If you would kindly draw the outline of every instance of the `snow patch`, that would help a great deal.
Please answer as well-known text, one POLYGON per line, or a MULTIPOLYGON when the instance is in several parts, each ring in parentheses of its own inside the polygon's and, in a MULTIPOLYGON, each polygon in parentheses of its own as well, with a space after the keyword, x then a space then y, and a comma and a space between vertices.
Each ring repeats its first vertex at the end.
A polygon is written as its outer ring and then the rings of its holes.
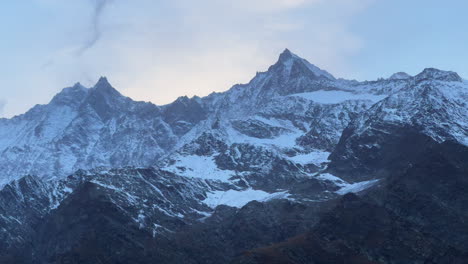
POLYGON ((330 181, 334 183, 336 185, 340 187, 345 187, 349 185, 351 185, 350 184, 340 178, 333 175, 329 173, 322 173, 317 176, 317 180, 318 179, 325 181, 330 181))
POLYGON ((329 173, 322 173, 320 174, 315 176, 317 179, 325 181, 329 181, 333 183, 337 186, 341 188, 334 193, 336 193, 340 195, 344 195, 348 193, 357 193, 369 188, 379 181, 378 179, 360 182, 354 183, 349 183, 340 178, 329 173))
POLYGON ((223 191, 214 191, 207 193, 207 198, 201 202, 207 204, 210 208, 215 208, 219 205, 225 205, 233 207, 241 208, 248 203, 255 200, 261 202, 268 201, 274 199, 284 199, 289 197, 289 193, 285 192, 268 193, 260 190, 247 189, 242 191, 233 190, 223 191))
POLYGON ((230 126, 225 129, 232 144, 233 143, 243 143, 258 146, 275 146, 281 148, 291 148, 296 146, 296 139, 303 135, 305 133, 300 130, 293 127, 293 126, 286 128, 291 130, 282 134, 274 138, 257 138, 248 136, 239 132, 230 126))
POLYGON ((213 156, 204 156, 190 155, 184 156, 180 155, 176 157, 176 162, 173 164, 163 168, 162 169, 166 170, 175 174, 191 178, 198 178, 216 180, 228 182, 231 177, 235 175, 235 171, 225 170, 220 170, 216 164, 213 156))
POLYGON ((143 229, 145 226, 145 220, 146 216, 144 215, 142 210, 140 210, 138 215, 136 219, 134 219, 135 222, 139 224, 139 229, 143 229))
POLYGON ((340 195, 344 195, 348 193, 357 193, 369 188, 379 181, 377 178, 376 180, 374 180, 359 182, 351 184, 349 184, 336 191, 336 193, 340 195))
POLYGON ((154 223, 153 226, 153 228, 152 232, 153 238, 155 238, 157 234, 165 232, 172 232, 170 233, 174 232, 158 224, 154 223))
POLYGON ((345 91, 332 90, 328 91, 324 90, 310 92, 294 94, 290 95, 291 96, 301 97, 318 103, 325 104, 336 104, 341 103, 348 100, 368 100, 373 102, 377 102, 387 97, 387 95, 379 95, 363 93, 356 93, 345 91))
POLYGON ((319 166, 323 163, 327 162, 330 154, 330 152, 320 151, 315 151, 305 154, 300 154, 293 157, 289 157, 288 159, 295 163, 303 165, 309 164, 313 164, 317 166, 319 166))

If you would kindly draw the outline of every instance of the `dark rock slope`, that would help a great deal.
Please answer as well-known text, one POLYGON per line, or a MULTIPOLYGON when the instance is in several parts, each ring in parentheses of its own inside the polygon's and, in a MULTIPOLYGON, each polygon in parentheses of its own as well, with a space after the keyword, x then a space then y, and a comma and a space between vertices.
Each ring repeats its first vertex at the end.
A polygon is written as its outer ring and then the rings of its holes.
POLYGON ((311 231, 281 243, 247 252, 234 263, 466 263, 468 256, 468 232, 467 196, 468 182, 468 147, 452 142, 437 143, 432 140, 421 146, 421 154, 411 159, 404 171, 396 173, 368 191, 365 195, 346 194, 335 208, 325 215, 311 231))

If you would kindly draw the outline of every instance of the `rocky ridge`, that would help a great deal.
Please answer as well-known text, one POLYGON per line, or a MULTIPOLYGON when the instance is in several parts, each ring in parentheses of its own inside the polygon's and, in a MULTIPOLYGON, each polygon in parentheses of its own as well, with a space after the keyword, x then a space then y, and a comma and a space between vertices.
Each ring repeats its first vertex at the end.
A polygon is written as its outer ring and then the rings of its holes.
MULTIPOLYGON (((224 93, 215 93, 203 98, 180 97, 172 104, 161 106, 135 101, 123 96, 103 78, 91 89, 78 84, 61 92, 47 105, 36 106, 25 114, 9 119, 0 119, 0 173, 3 187, 0 191, 0 225, 3 242, 0 247, 0 260, 6 263, 65 263, 125 262, 144 263, 157 260, 168 263, 227 263, 244 251, 284 241, 289 238, 321 230, 322 215, 339 211, 339 217, 330 221, 340 222, 348 216, 340 211, 340 204, 366 193, 382 186, 395 174, 403 173, 429 151, 419 146, 442 144, 448 140, 459 146, 468 146, 467 83, 455 73, 428 68, 414 77, 398 74, 391 78, 368 82, 350 81, 336 78, 286 49, 268 71, 258 73, 248 84, 236 85, 224 93), (97 246, 102 252, 92 252, 97 246), (194 257, 200 251, 207 253, 194 257)), ((363 202, 377 198, 365 195, 363 202)), ((346 255, 360 259, 361 255, 346 255)))

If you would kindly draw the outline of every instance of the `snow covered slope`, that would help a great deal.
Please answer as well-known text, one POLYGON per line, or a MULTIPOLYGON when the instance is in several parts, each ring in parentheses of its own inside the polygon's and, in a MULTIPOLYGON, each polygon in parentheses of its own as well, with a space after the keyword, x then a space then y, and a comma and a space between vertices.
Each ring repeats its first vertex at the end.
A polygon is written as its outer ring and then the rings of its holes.
POLYGON ((93 88, 86 88, 78 84, 70 88, 65 89, 53 98, 49 104, 36 106, 25 114, 9 119, 0 119, 0 185, 29 173, 43 177, 63 177, 79 169, 88 169, 101 166, 112 167, 135 166, 150 166, 162 155, 175 144, 181 135, 192 128, 199 120, 204 118, 204 114, 197 112, 199 105, 195 100, 189 100, 188 104, 178 101, 171 105, 172 109, 168 112, 169 107, 159 107, 150 103, 136 102, 122 95, 109 85, 105 78, 101 78, 93 88), (189 113, 198 113, 197 118, 190 118, 189 113))
POLYGON ((91 169, 99 167, 115 168, 128 166, 141 167, 159 166, 168 171, 191 178, 214 179, 267 189, 273 191, 281 188, 288 178, 303 178, 324 168, 328 161, 326 157, 337 145, 343 131, 351 121, 360 122, 358 131, 362 130, 369 117, 366 110, 382 107, 389 111, 380 111, 384 122, 408 121, 409 116, 419 111, 422 118, 412 118, 417 122, 441 121, 427 133, 434 136, 466 138, 463 112, 448 113, 435 119, 419 109, 423 105, 431 107, 443 102, 433 101, 420 104, 411 98, 439 98, 438 94, 428 97, 421 96, 426 83, 448 88, 439 91, 451 102, 461 105, 464 98, 465 83, 455 74, 429 69, 414 77, 398 74, 393 78, 369 82, 360 82, 337 79, 286 49, 279 57, 278 61, 265 72, 258 73, 248 84, 236 85, 224 93, 215 93, 203 98, 193 98, 181 97, 171 104, 163 106, 157 106, 150 103, 136 102, 120 94, 103 77, 93 88, 86 88, 78 84, 57 94, 49 104, 36 106, 25 114, 9 119, 0 119, 0 185, 28 174, 49 178, 62 178, 79 169, 91 169), (440 122, 448 115, 462 121, 450 124, 440 122), (320 159, 315 158, 319 152, 320 159))
POLYGON ((36 106, 25 114, 9 119, 0 119, 0 185, 28 174, 49 178, 66 176, 79 169, 91 169, 97 167, 120 167, 129 166, 146 167, 156 165, 159 160, 186 144, 195 140, 204 132, 214 130, 225 142, 260 146, 285 158, 298 154, 303 155, 315 149, 330 151, 337 142, 341 132, 351 119, 393 90, 398 90, 405 84, 403 80, 371 83, 361 83, 339 80, 286 49, 280 56, 279 60, 265 72, 259 73, 249 84, 236 86, 224 93, 216 93, 204 98, 193 98, 181 97, 171 104, 163 106, 157 106, 150 103, 136 102, 122 95, 109 84, 106 78, 101 78, 93 88, 86 88, 79 84, 65 89, 54 97, 49 104, 36 106))
POLYGON ((331 156, 332 162, 331 166, 333 171, 341 176, 352 175, 353 180, 361 180, 380 177, 395 169, 387 170, 392 166, 396 166, 400 160, 404 160, 404 156, 413 155, 427 142, 429 137, 438 142, 455 141, 464 145, 468 145, 468 107, 466 103, 468 98, 468 83, 460 78, 457 73, 432 69, 426 69, 412 79, 408 86, 380 101, 351 122, 344 132, 342 138, 331 156))
MULTIPOLYGON (((334 198, 351 193, 360 193, 384 183, 385 174, 401 169, 399 161, 414 160, 420 146, 431 140, 438 142, 449 140, 468 145, 468 83, 452 72, 428 69, 413 77, 399 73, 388 79, 362 82, 337 79, 286 49, 267 71, 258 73, 249 83, 232 86, 230 90, 200 98, 181 97, 171 104, 159 106, 144 102, 137 102, 123 96, 102 77, 93 88, 86 88, 79 84, 65 89, 54 97, 49 104, 36 106, 25 114, 9 119, 0 119, 0 226, 2 243, 0 249, 27 244, 35 235, 37 222, 45 219, 44 232, 54 230, 57 241, 66 240, 67 228, 59 225, 64 218, 72 222, 81 211, 85 216, 73 232, 84 235, 95 227, 86 218, 90 213, 105 223, 111 219, 117 230, 137 236, 141 232, 159 238, 186 229, 196 223, 216 221, 250 207, 284 203, 288 206, 304 208, 311 205, 320 207, 334 198)), ((256 212, 249 212, 247 218, 254 217, 256 212)))

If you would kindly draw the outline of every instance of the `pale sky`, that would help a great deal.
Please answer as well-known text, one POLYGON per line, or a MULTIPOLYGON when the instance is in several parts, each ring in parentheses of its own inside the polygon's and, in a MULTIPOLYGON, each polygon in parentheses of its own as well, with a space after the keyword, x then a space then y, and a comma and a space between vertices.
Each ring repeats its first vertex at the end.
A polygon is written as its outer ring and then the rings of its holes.
POLYGON ((225 91, 235 84, 248 82, 258 71, 263 71, 276 61, 280 52, 286 48, 338 77, 362 80, 373 80, 400 71, 416 74, 427 66, 456 71, 463 77, 468 77, 468 21, 466 17, 468 1, 464 0, 241 0, 234 1, 218 0, 11 0, 2 2, 0 12, 0 116, 8 117, 25 112, 34 105, 47 103, 61 89, 79 82, 86 86, 92 86, 100 76, 107 76, 112 85, 125 95, 137 100, 151 101, 157 104, 166 104, 181 96, 206 95, 214 91, 225 91))

